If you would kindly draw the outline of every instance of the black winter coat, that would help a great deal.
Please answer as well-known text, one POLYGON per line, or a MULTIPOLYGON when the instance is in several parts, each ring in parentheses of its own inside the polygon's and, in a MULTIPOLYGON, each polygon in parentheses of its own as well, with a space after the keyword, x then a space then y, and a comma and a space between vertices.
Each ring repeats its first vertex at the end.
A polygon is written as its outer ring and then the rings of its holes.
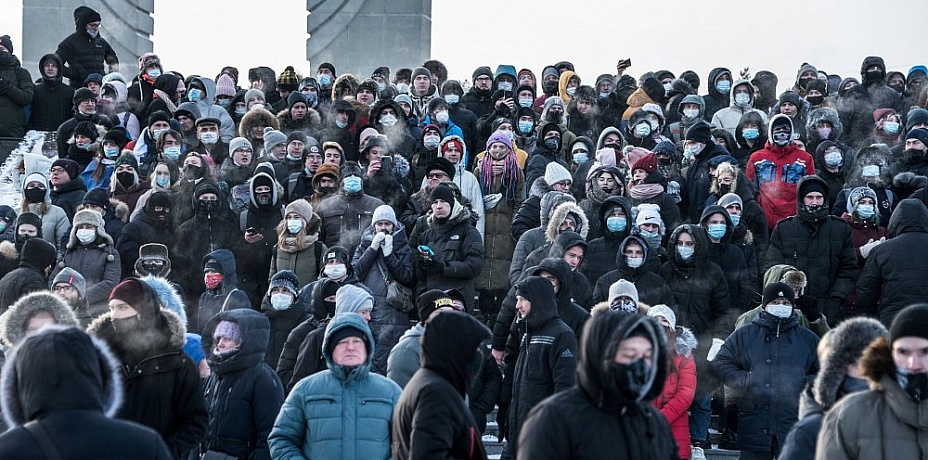
POLYGON ((175 239, 174 245, 170 250, 173 272, 188 298, 196 298, 204 291, 202 265, 202 258, 212 250, 223 248, 231 249, 235 247, 241 235, 237 226, 225 219, 203 213, 199 213, 178 227, 174 233, 175 239))
POLYGON ((0 77, 6 84, 7 89, 0 95, 0 137, 21 137, 25 134, 26 120, 26 107, 33 101, 34 85, 30 73, 22 67, 19 60, 14 55, 9 55, 11 61, 7 63, 0 63, 0 77))
POLYGON ((348 250, 349 254, 353 254, 360 241, 361 233, 372 224, 371 220, 375 209, 379 206, 384 204, 383 200, 361 193, 350 195, 343 192, 326 198, 316 207, 315 211, 322 220, 322 226, 319 237, 325 243, 326 247, 341 246, 348 250))
MULTIPOLYGON (((85 115, 74 109, 73 116, 62 123, 57 127, 56 140, 58 151, 58 158, 64 158, 69 157, 69 148, 72 144, 68 142, 72 137, 74 129, 80 121, 90 121, 97 125, 102 125, 108 127, 112 126, 110 120, 100 113, 95 113, 91 115, 85 115)), ((82 164, 85 168, 89 162, 82 164)))
POLYGON ((289 335, 295 328, 306 320, 311 317, 311 313, 303 306, 299 305, 295 302, 290 308, 283 310, 277 310, 272 307, 269 300, 269 296, 265 296, 261 304, 261 310, 267 317, 270 323, 270 337, 265 357, 265 361, 272 369, 276 371, 279 359, 289 335))
POLYGON ((271 460, 267 439, 284 399, 283 386, 275 373, 264 361, 271 328, 266 317, 252 310, 234 310, 221 313, 210 320, 204 332, 202 345, 213 372, 206 383, 205 398, 209 412, 209 429, 201 451, 212 450, 222 452, 241 459, 271 460), (223 359, 216 357, 213 333, 220 320, 238 323, 242 334, 242 342, 240 350, 230 357, 223 359))
POLYGON ((724 148, 710 141, 699 154, 697 154, 693 161, 688 167, 685 174, 686 183, 683 191, 683 201, 679 204, 683 222, 692 223, 699 222, 704 207, 709 195, 710 180, 709 175, 709 160, 714 157, 729 154, 724 148))
POLYGON ((783 319, 763 311, 750 323, 738 329, 728 337, 712 364, 715 371, 726 385, 739 392, 738 441, 742 449, 757 452, 771 452, 772 446, 782 444, 798 416, 799 395, 818 371, 819 366, 816 351, 819 339, 812 331, 799 325, 796 315, 783 319))
POLYGON ((634 268, 628 266, 627 259, 624 255, 624 250, 629 243, 635 242, 644 248, 645 259, 649 258, 651 252, 643 238, 637 235, 633 235, 624 239, 617 249, 615 257, 615 263, 618 268, 603 275, 597 280, 593 293, 593 300, 594 304, 609 300, 609 290, 612 284, 622 279, 632 282, 637 289, 639 301, 651 306, 661 304, 667 305, 672 308, 676 305, 672 292, 663 278, 648 269, 647 264, 634 268))
POLYGON ((61 75, 51 79, 46 78, 42 73, 42 65, 49 60, 56 61, 59 71, 62 67, 60 58, 53 54, 47 54, 40 59, 39 71, 42 77, 39 82, 35 84, 29 120, 26 126, 27 130, 48 131, 56 131, 60 125, 71 117, 74 106, 73 101, 74 89, 63 83, 61 75))
POLYGON ((169 248, 174 247, 174 239, 170 225, 170 216, 168 221, 163 224, 151 217, 146 209, 142 209, 136 217, 123 228, 115 247, 120 255, 123 276, 128 276, 134 273, 135 264, 139 257, 139 249, 142 245, 152 243, 162 244, 169 248))
POLYGON ((239 282, 238 287, 246 293, 252 305, 260 305, 262 298, 266 295, 269 285, 268 274, 270 269, 271 261, 278 239, 276 228, 284 216, 284 208, 276 198, 276 186, 272 186, 276 204, 260 208, 252 204, 240 215, 240 224, 244 219, 244 229, 239 224, 240 238, 238 244, 238 248, 235 252, 239 282), (246 228, 253 228, 264 237, 256 243, 249 243, 243 238, 246 228))
POLYGON ((749 266, 743 251, 737 246, 731 243, 734 227, 726 210, 720 206, 714 205, 705 207, 700 224, 703 228, 708 228, 708 219, 714 214, 720 214, 724 216, 726 223, 726 230, 725 234, 718 243, 708 241, 708 259, 720 267, 725 275, 729 290, 731 308, 744 312, 753 307, 751 303, 757 294, 756 281, 756 266, 749 266))
POLYGON ((111 66, 118 65, 118 60, 115 51, 105 39, 98 34, 94 37, 86 32, 86 24, 81 21, 76 24, 76 31, 68 36, 60 42, 55 53, 67 67, 61 69, 63 76, 68 78, 71 87, 76 89, 82 87, 85 78, 92 73, 106 74, 104 62, 111 66))
MULTIPOLYGON (((629 201, 623 197, 613 196, 608 198, 600 205, 598 214, 590 219, 591 223, 595 218, 602 233, 601 237, 591 238, 588 233, 589 244, 586 251, 586 255, 580 269, 589 281, 598 286, 603 275, 617 268, 617 254, 624 239, 630 235, 631 230, 634 225, 629 201), (625 231, 615 232, 609 229, 606 224, 607 217, 616 206, 620 206, 624 210, 626 222, 625 231)), ((596 300, 595 291, 592 299, 594 304, 602 300, 596 300)), ((608 284, 605 289, 608 291, 608 284)))
POLYGON ((415 241, 411 240, 411 247, 427 246, 435 253, 434 260, 442 264, 442 270, 427 269, 420 263, 417 267, 417 274, 419 281, 418 291, 422 292, 433 289, 457 289, 465 296, 467 311, 474 311, 474 281, 484 264, 484 249, 481 235, 472 224, 472 213, 466 208, 462 207, 457 215, 451 216, 441 223, 437 222, 432 216, 427 217, 428 227, 415 241))
POLYGON ((49 193, 52 204, 58 206, 64 210, 67 215, 69 220, 73 220, 74 215, 83 198, 87 191, 86 185, 81 177, 76 177, 59 187, 51 189, 49 193))

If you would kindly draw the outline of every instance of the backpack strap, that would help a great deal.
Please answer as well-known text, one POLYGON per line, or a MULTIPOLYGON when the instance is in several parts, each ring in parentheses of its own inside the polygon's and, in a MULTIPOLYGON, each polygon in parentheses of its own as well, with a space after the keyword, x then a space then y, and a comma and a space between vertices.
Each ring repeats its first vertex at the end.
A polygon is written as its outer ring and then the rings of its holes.
POLYGON ((314 253, 316 261, 316 270, 317 276, 322 273, 322 243, 317 240, 314 244, 314 253))
POLYGON ((39 422, 39 421, 34 420, 25 424, 24 427, 31 435, 42 450, 45 457, 49 460, 63 460, 63 457, 58 449, 39 422))

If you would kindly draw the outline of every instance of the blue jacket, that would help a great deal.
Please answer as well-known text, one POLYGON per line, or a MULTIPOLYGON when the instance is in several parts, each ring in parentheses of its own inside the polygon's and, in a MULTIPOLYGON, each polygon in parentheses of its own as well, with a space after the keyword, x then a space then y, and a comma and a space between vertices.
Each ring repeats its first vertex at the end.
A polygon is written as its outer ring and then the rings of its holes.
POLYGON ((280 460, 293 459, 386 459, 391 458, 391 421, 394 407, 401 393, 399 386, 385 377, 370 372, 374 339, 365 321, 358 314, 341 314, 328 323, 323 344, 323 355, 330 369, 301 380, 286 399, 268 439, 272 458, 280 460), (335 332, 346 327, 356 328, 364 332, 368 351, 365 363, 354 369, 345 368, 332 362, 329 341, 335 332))

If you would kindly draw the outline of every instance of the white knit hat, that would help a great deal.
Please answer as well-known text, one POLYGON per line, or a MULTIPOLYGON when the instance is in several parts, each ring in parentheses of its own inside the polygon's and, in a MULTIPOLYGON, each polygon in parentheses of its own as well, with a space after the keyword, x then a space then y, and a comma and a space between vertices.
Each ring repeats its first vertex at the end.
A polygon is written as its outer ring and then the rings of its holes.
POLYGON ((612 284, 609 289, 609 301, 611 302, 620 297, 629 297, 637 303, 639 302, 639 298, 637 288, 633 283, 623 279, 620 279, 612 284))
POLYGON ((554 161, 548 163, 545 170, 544 179, 549 186, 566 180, 572 181, 572 177, 569 171, 565 167, 554 161))
POLYGON ((660 208, 658 205, 649 203, 643 203, 638 206, 638 212, 635 223, 635 226, 639 226, 646 223, 655 223, 659 225, 661 234, 665 234, 664 223, 660 214, 660 208))
POLYGON ((659 316, 665 318, 668 322, 671 328, 675 328, 676 324, 676 316, 672 309, 666 305, 660 304, 651 307, 648 311, 648 316, 655 317, 659 316))

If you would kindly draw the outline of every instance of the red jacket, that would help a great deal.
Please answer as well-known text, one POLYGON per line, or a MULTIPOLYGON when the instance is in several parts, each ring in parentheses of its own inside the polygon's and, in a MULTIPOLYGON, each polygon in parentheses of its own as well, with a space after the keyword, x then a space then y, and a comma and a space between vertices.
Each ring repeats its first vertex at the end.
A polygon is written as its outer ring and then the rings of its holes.
POLYGON ((689 425, 688 418, 688 410, 693 401, 696 388, 696 368, 693 358, 680 355, 675 355, 673 364, 674 370, 668 375, 663 391, 659 397, 652 402, 653 406, 661 411, 668 421, 674 438, 678 446, 678 454, 680 458, 689 458, 691 454, 689 425))
POLYGON ((764 148, 753 153, 748 161, 746 175, 755 185, 758 192, 758 201, 766 216, 769 228, 771 231, 780 220, 796 214, 797 192, 797 184, 802 177, 816 174, 813 159, 810 154, 791 143, 784 147, 778 147, 768 141, 764 148))

